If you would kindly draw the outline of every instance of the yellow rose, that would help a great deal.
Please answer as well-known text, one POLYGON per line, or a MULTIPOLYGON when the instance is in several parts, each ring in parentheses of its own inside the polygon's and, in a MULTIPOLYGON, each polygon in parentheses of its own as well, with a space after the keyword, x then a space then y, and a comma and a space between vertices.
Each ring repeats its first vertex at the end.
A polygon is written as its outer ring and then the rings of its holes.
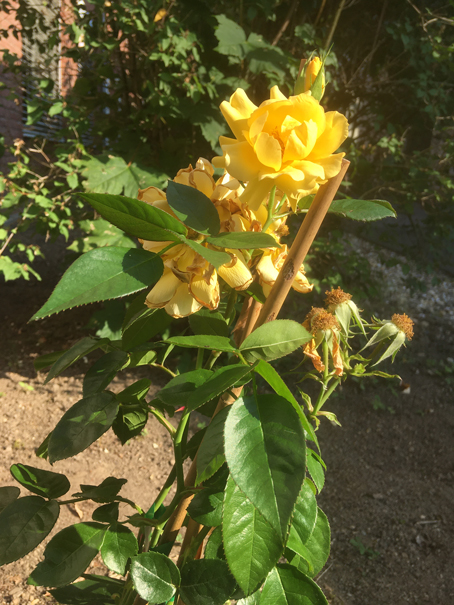
POLYGON ((319 102, 307 92, 287 99, 275 85, 270 92, 270 98, 258 107, 251 102, 243 90, 238 88, 228 101, 221 103, 221 110, 236 138, 219 137, 223 156, 213 158, 213 165, 224 168, 235 178, 248 184, 240 199, 257 211, 263 200, 274 185, 288 196, 294 211, 299 198, 316 192, 320 186, 340 171, 343 153, 334 153, 348 136, 348 123, 346 117, 335 111, 325 112, 319 102))

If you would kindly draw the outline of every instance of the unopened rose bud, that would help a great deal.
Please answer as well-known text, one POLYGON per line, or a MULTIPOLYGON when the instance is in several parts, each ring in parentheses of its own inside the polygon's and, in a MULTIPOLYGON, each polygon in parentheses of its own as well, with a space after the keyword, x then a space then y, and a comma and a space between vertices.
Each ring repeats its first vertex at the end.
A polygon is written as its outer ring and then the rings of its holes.
POLYGON ((325 87, 325 76, 323 63, 319 57, 315 57, 309 61, 302 60, 300 68, 300 72, 295 84, 295 95, 310 91, 313 97, 320 101, 323 96, 325 87))

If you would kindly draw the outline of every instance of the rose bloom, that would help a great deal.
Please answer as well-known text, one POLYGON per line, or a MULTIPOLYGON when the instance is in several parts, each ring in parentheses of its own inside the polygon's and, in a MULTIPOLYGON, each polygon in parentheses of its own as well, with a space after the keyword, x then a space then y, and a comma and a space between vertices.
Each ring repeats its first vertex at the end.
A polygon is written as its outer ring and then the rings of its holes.
MULTIPOLYGON (((257 265, 257 272, 259 276, 259 282, 267 298, 286 260, 288 252, 286 244, 279 248, 265 250, 257 265)), ((313 285, 310 285, 304 273, 304 268, 302 264, 296 275, 292 284, 292 288, 301 293, 308 293, 313 289, 313 285)))
MULTIPOLYGON (((188 316, 205 307, 209 309, 216 309, 220 299, 219 275, 229 286, 238 290, 246 289, 252 281, 252 275, 240 251, 236 250, 225 250, 230 256, 231 261, 216 270, 211 264, 187 245, 182 243, 171 248, 161 256, 164 266, 164 273, 145 299, 149 308, 164 308, 168 314, 176 318, 188 316)), ((238 182, 226 174, 215 183, 213 176, 213 166, 206 160, 200 157, 194 169, 190 166, 179 171, 174 181, 200 190, 212 200, 219 212, 223 231, 248 230, 255 218, 250 214, 244 218, 242 214, 243 203, 239 201, 239 194, 244 190, 238 182)), ((150 187, 144 190, 139 190, 139 199, 170 214, 175 217, 163 191, 155 187, 150 187)), ((173 242, 167 241, 154 241, 140 240, 144 249, 157 253, 173 242)), ((188 237, 197 241, 203 245, 204 237, 189 228, 188 237)))
POLYGON ((334 153, 348 136, 348 123, 346 117, 335 111, 325 112, 320 103, 307 92, 286 98, 275 85, 270 92, 270 98, 258 107, 252 103, 242 89, 238 89, 231 97, 229 102, 225 101, 221 104, 221 110, 236 138, 219 137, 223 156, 213 158, 213 164, 226 170, 235 178, 248 184, 241 197, 253 211, 257 210, 274 185, 288 196, 294 211, 299 198, 316 192, 320 185, 340 172, 343 153, 334 153))

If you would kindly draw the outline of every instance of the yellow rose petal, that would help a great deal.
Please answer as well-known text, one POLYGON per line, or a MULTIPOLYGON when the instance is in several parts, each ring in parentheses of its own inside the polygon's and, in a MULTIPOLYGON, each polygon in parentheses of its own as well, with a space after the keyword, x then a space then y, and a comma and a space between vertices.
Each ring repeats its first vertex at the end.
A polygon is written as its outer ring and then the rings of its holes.
MULTIPOLYGON (((235 173, 236 177, 243 181, 249 181, 255 177, 263 168, 256 155, 253 148, 246 141, 242 142, 236 142, 235 140, 234 144, 225 144, 223 148, 224 152, 225 163, 228 170, 235 173)), ((212 163, 215 163, 216 158, 214 158, 212 163)))
POLYGON ((301 126, 301 122, 289 115, 287 115, 282 123, 280 130, 282 134, 283 133, 292 130, 301 126))
POLYGON ((173 297, 168 304, 165 305, 165 309, 168 314, 175 318, 186 317, 198 311, 202 308, 202 305, 196 301, 189 291, 188 284, 181 284, 173 297))
POLYGON ((238 112, 243 118, 249 118, 252 114, 257 108, 257 107, 248 97, 244 90, 239 87, 233 94, 230 99, 230 103, 238 112))
POLYGON ((259 135, 263 130, 265 124, 268 117, 268 112, 265 112, 251 123, 249 131, 249 139, 251 144, 255 144, 256 140, 259 135))
POLYGON ((300 160, 307 156, 306 147, 298 136, 295 131, 292 131, 289 136, 287 141, 283 158, 283 164, 294 160, 300 160))
POLYGON ((157 241, 139 240, 142 245, 143 249, 150 251, 154 253, 158 253, 159 252, 172 243, 171 241, 157 241))
POLYGON ((212 193, 215 188, 215 183, 211 175, 201 170, 196 169, 191 172, 189 179, 189 184, 206 195, 207 197, 211 197, 212 193))
POLYGON ((264 132, 263 132, 258 136, 253 150, 256 152, 258 160, 264 165, 272 168, 277 171, 281 168, 282 162, 282 150, 279 141, 275 138, 264 132))
POLYGON ((265 252, 257 265, 257 272, 262 280, 266 283, 270 285, 274 284, 278 276, 279 272, 275 266, 272 257, 271 253, 265 252))
POLYGON ((287 100, 287 99, 283 93, 282 93, 277 85, 276 85, 271 88, 270 93, 270 99, 275 100, 287 100))
POLYGON ((181 283, 175 275, 171 271, 167 269, 160 279, 146 297, 146 305, 151 308, 159 308, 164 306, 167 302, 171 300, 181 283))
POLYGON ((333 111, 325 114, 326 116, 326 127, 323 133, 318 138, 311 155, 311 159, 316 160, 320 158, 324 158, 335 152, 345 140, 348 135, 348 122, 345 116, 337 112, 333 111))
POLYGON ((209 161, 204 158, 200 157, 197 161, 196 164, 196 169, 198 170, 202 170, 206 172, 212 176, 213 176, 214 172, 213 166, 212 165, 209 161))
POLYGON ((313 286, 309 282, 304 274, 300 271, 298 271, 292 284, 292 288, 301 293, 307 293, 313 290, 313 286))
POLYGON ((166 196, 163 191, 155 187, 152 186, 145 189, 139 189, 138 195, 138 199, 145 202, 149 204, 153 204, 159 200, 166 200, 166 196))
MULTIPOLYGON (((269 178, 263 178, 261 179, 256 178, 249 180, 248 185, 240 196, 240 200, 252 210, 257 211, 265 198, 270 192, 275 183, 269 178)), ((272 175, 277 177, 279 175, 272 175)))
POLYGON ((342 161, 342 159, 345 155, 345 153, 338 153, 324 158, 318 159, 316 163, 322 166, 325 172, 325 179, 329 179, 336 175, 340 172, 342 161))
POLYGON ((221 266, 218 270, 219 276, 231 287, 237 290, 245 290, 251 283, 253 278, 249 269, 243 261, 239 258, 239 254, 231 254, 232 259, 230 263, 221 266))
POLYGON ((205 307, 213 310, 218 307, 220 298, 220 291, 217 279, 216 271, 213 271, 207 280, 206 276, 193 276, 189 285, 189 291, 196 300, 205 307))

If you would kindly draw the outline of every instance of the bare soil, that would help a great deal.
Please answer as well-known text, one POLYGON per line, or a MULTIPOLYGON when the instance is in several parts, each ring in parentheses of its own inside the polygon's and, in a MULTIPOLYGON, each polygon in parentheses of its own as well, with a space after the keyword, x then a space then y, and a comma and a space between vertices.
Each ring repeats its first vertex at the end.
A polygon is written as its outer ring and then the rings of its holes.
MULTIPOLYGON (((453 515, 454 489, 454 457, 452 448, 454 432, 454 376, 451 372, 454 337, 452 328, 443 326, 438 317, 427 317, 416 324, 415 337, 398 362, 387 369, 399 373, 409 386, 402 391, 378 381, 346 385, 329 406, 343 425, 337 428, 325 420, 319 431, 319 438, 328 471, 319 503, 330 519, 332 532, 332 553, 318 580, 333 605, 452 605, 454 601, 454 526, 453 515)), ((68 347, 87 333, 84 327, 94 308, 78 309, 27 325, 28 318, 43 304, 50 292, 49 280, 43 283, 8 283, 2 286, 0 368, 0 485, 14 485, 9 469, 16 461, 47 469, 49 464, 35 456, 34 451, 65 411, 80 398, 82 377, 86 365, 82 360, 61 376, 44 386, 45 373, 37 375, 32 362, 36 356, 68 347)), ((149 421, 145 434, 121 447, 111 430, 86 451, 74 458, 56 463, 54 470, 68 474, 74 493, 81 483, 97 484, 110 475, 127 478, 122 494, 146 509, 157 494, 173 462, 170 441, 164 429, 155 421, 149 421)), ((46 589, 27 586, 26 578, 42 557, 43 544, 24 559, 0 569, 0 603, 41 605, 55 603, 46 589)), ((54 532, 71 523, 90 519, 94 503, 64 506, 54 532)), ((113 385, 114 390, 124 388, 131 380, 125 372, 113 385)), ((96 558, 91 569, 94 573, 107 573, 101 561, 96 558)), ((152 375, 157 390, 162 383, 162 375, 152 375)))

